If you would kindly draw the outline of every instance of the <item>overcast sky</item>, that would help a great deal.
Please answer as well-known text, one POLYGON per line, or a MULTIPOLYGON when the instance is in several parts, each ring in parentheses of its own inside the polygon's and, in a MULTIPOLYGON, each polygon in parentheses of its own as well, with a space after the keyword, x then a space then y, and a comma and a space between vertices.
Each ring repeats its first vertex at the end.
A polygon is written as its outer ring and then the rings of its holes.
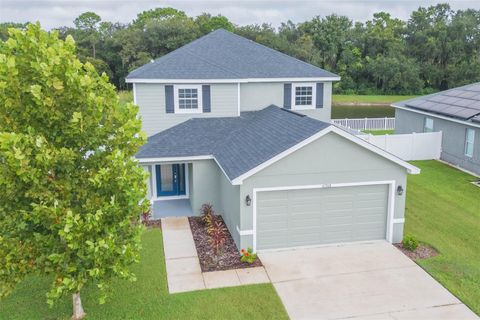
MULTIPOLYGON (((290 19, 294 22, 299 22, 307 20, 317 15, 323 16, 333 13, 347 16, 356 21, 364 21, 371 18, 374 12, 383 11, 391 12, 392 16, 407 20, 411 11, 421 6, 427 6, 441 2, 437 1, 412 0, 356 1, 339 0, 333 1, 307 1, 303 0, 265 1, 242 0, 230 1, 189 1, 115 0, 0 0, 0 22, 13 22, 40 21, 43 27, 49 28, 67 25, 72 27, 74 18, 86 11, 93 11, 100 15, 103 20, 114 22, 130 22, 139 12, 157 7, 170 6, 184 11, 192 17, 205 12, 215 15, 220 14, 224 15, 237 25, 241 25, 267 22, 276 27, 281 23, 290 19)), ((454 10, 470 8, 480 9, 480 1, 464 0, 462 1, 448 1, 454 10)))

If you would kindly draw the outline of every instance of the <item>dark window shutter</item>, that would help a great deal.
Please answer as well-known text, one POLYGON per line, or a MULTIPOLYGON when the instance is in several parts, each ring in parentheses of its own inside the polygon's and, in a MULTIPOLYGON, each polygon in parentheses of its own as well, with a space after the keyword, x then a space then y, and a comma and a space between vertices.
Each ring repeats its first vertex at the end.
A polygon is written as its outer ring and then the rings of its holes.
POLYGON ((282 106, 286 109, 291 109, 291 94, 292 84, 290 83, 285 83, 284 86, 284 106, 282 106))
POLYGON ((166 113, 174 113, 174 91, 173 85, 165 85, 165 97, 166 113))
POLYGON ((202 85, 202 98, 203 112, 206 113, 211 112, 211 104, 210 89, 210 85, 202 85))
POLYGON ((323 108, 324 89, 324 83, 316 83, 316 108, 323 108))

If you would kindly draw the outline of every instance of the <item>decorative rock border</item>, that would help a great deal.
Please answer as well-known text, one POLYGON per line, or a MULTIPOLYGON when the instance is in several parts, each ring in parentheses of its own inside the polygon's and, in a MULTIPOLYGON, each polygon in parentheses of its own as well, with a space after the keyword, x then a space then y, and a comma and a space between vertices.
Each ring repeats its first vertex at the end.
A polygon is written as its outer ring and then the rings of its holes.
POLYGON ((263 266, 259 267, 208 272, 202 273, 190 226, 187 217, 170 217, 168 218, 162 218, 162 231, 165 257, 168 287, 169 293, 176 293, 207 289, 264 283, 271 282, 263 266))

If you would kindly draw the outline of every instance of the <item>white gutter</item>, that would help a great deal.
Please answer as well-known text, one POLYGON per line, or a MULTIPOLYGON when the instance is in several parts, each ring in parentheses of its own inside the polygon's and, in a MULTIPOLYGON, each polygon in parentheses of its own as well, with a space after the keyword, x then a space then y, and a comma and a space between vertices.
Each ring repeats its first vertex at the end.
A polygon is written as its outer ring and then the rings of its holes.
POLYGON ((307 78, 303 77, 301 78, 255 78, 233 79, 143 79, 139 78, 131 79, 125 79, 126 83, 162 83, 166 84, 177 83, 237 83, 247 83, 270 82, 325 82, 338 81, 342 78, 338 77, 317 77, 307 78))

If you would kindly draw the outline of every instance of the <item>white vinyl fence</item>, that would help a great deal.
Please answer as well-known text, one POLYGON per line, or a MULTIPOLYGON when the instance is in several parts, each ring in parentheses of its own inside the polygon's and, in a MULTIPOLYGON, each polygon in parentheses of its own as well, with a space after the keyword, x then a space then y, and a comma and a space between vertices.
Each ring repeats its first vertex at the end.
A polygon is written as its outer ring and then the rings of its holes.
POLYGON ((433 132, 429 133, 418 133, 406 134, 384 135, 358 135, 358 137, 370 143, 391 153, 404 160, 425 160, 438 159, 440 158, 442 138, 442 132, 433 132))
POLYGON ((386 117, 384 118, 374 118, 344 119, 332 119, 333 123, 350 129, 359 130, 391 130, 395 129, 395 118, 390 118, 386 117))

